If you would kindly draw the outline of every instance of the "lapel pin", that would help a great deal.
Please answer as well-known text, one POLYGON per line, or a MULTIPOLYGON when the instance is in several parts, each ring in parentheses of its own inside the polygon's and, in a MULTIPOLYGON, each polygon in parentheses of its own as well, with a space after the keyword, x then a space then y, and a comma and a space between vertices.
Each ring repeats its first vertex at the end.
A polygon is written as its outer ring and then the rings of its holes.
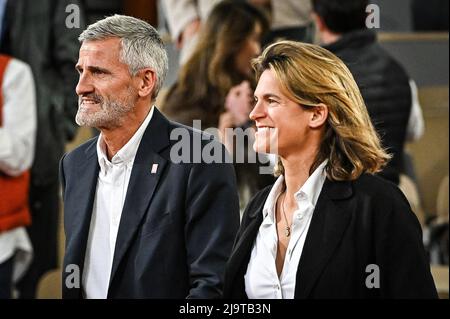
POLYGON ((158 164, 153 164, 151 169, 151 173, 154 174, 157 172, 158 164))

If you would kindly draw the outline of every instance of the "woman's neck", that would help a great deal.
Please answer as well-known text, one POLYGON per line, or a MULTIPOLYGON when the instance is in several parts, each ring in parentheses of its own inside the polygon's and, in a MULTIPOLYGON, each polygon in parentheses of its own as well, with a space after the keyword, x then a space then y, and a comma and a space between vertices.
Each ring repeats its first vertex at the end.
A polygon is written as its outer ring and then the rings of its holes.
POLYGON ((294 195, 306 182, 310 175, 310 171, 316 159, 317 154, 317 150, 311 150, 310 152, 299 154, 294 154, 282 159, 284 170, 284 174, 285 188, 287 197, 287 201, 294 201, 294 195))

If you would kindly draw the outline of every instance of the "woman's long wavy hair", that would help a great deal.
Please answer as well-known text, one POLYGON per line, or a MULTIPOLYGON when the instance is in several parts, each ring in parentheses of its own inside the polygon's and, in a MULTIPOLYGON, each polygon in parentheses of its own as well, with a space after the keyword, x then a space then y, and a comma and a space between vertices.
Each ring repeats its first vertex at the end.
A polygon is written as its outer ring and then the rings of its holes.
POLYGON ((191 56, 181 69, 175 86, 171 88, 164 107, 172 110, 205 104, 211 107, 203 111, 217 113, 216 107, 223 107, 225 97, 231 88, 245 80, 253 81, 246 75, 240 73, 236 66, 235 59, 248 38, 254 31, 257 24, 262 28, 262 35, 269 29, 269 23, 267 18, 260 10, 245 2, 223 1, 213 8, 199 35, 198 43, 191 56), (181 99, 184 102, 179 106, 181 99))
MULTIPOLYGON (((328 116, 324 133, 318 153, 309 173, 314 171, 324 160, 328 159, 326 170, 327 177, 333 181, 355 180, 363 173, 375 173, 380 171, 391 157, 382 147, 380 140, 371 122, 364 102, 358 87, 350 71, 340 59, 324 48, 314 45, 290 41, 282 41, 271 45, 252 63, 258 80, 265 70, 269 69, 274 72, 285 94, 305 109, 313 108, 321 102, 328 107, 328 116)), ((284 175, 284 168, 280 159, 275 169, 275 175, 284 175)))

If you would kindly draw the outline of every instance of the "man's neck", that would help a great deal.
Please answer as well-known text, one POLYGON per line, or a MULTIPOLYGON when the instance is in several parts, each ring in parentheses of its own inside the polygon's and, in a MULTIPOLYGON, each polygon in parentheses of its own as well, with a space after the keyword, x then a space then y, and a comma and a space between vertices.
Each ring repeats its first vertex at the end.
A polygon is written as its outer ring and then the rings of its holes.
POLYGON ((121 148, 127 144, 127 143, 133 136, 142 124, 150 111, 152 106, 149 107, 137 112, 131 114, 127 114, 127 117, 123 121, 121 125, 112 129, 108 129, 104 128, 100 129, 102 134, 102 137, 106 147, 106 153, 108 160, 111 160, 114 156, 121 148))

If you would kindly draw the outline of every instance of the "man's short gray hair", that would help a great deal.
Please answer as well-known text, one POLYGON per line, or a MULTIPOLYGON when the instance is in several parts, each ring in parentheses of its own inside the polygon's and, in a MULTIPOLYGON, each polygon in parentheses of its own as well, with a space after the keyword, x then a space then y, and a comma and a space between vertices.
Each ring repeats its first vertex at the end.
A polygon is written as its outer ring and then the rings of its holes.
POLYGON ((156 74, 156 83, 152 98, 156 98, 157 95, 162 86, 166 76, 168 68, 168 57, 163 42, 156 29, 146 22, 133 17, 121 15, 114 15, 98 21, 90 25, 83 31, 79 37, 79 42, 101 40, 109 38, 116 37, 121 38, 121 52, 120 57, 122 62, 128 65, 131 75, 136 75, 139 70, 145 68, 152 68, 156 74))

